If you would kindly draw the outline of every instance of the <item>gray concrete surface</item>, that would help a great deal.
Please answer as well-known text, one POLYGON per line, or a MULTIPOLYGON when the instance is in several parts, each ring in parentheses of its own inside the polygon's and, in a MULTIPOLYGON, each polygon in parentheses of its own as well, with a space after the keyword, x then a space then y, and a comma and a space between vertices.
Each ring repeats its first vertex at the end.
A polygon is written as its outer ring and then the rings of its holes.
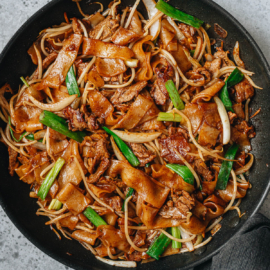
MULTIPOLYGON (((47 256, 38 249, 25 238, 15 227, 7 217, 0 206, 0 270, 19 270, 23 269, 34 270, 59 270, 70 269, 47 256)), ((244 26, 257 42, 261 48, 267 59, 270 63, 270 15, 270 0, 214 0, 223 7, 239 20, 242 25, 244 26)), ((0 52, 11 37, 24 22, 34 13, 50 0, 0 0, 0 52)), ((270 218, 270 194, 260 210, 260 212, 270 218)))

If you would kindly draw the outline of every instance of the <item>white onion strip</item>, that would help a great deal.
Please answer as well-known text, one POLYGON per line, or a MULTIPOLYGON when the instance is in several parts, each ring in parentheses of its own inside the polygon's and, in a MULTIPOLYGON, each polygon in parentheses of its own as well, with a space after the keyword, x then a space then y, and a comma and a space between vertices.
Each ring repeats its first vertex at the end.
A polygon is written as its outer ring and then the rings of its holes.
POLYGON ((214 97, 214 100, 217 106, 220 117, 222 122, 223 128, 223 143, 224 145, 229 143, 230 141, 231 134, 230 123, 229 119, 228 114, 223 103, 218 97, 214 97))
POLYGON ((116 156, 118 160, 123 161, 127 160, 123 154, 121 152, 115 142, 112 136, 110 138, 112 147, 115 155, 116 156))
POLYGON ((41 79, 42 77, 43 70, 42 65, 43 65, 42 60, 42 59, 41 55, 39 51, 36 47, 34 43, 34 48, 37 56, 38 62, 38 79, 41 79))
POLYGON ((28 96, 31 101, 39 108, 43 110, 45 110, 53 112, 60 111, 69 105, 77 98, 77 94, 73 95, 72 95, 56 103, 50 104, 45 104, 40 102, 33 97, 34 96, 28 95, 28 96))
POLYGON ((96 260, 97 259, 103 262, 104 263, 114 266, 120 267, 124 267, 133 268, 137 267, 137 266, 136 262, 132 261, 115 261, 99 257, 100 256, 96 256, 96 260))
MULTIPOLYGON (((183 229, 180 225, 178 228, 179 228, 181 235, 182 239, 190 239, 190 235, 184 230, 183 229)), ((187 247, 187 248, 190 252, 194 250, 194 247, 192 242, 190 241, 185 243, 187 247)))
POLYGON ((117 130, 113 130, 113 132, 123 140, 127 142, 138 143, 143 143, 150 142, 154 140, 159 137, 162 133, 160 132, 142 133, 128 132, 117 130))
POLYGON ((179 42, 180 41, 181 41, 185 39, 185 36, 184 35, 176 24, 175 22, 171 17, 167 16, 167 21, 172 25, 176 32, 176 36, 175 36, 179 42))
MULTIPOLYGON (((169 238, 177 242, 184 243, 186 243, 191 241, 197 236, 195 235, 190 236, 192 237, 180 239, 174 237, 168 233, 164 230, 163 229, 159 229, 159 231, 160 231, 164 234, 169 238)), ((182 237, 182 234, 181 235, 182 237)))

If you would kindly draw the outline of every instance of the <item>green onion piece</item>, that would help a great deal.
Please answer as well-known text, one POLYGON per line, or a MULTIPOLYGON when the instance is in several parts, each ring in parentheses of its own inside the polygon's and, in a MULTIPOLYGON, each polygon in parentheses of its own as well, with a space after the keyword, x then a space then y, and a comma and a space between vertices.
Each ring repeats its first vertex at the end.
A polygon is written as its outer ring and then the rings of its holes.
POLYGON ((167 164, 166 167, 167 167, 182 177, 185 182, 189 184, 194 185, 194 176, 188 167, 183 165, 175 164, 167 164))
POLYGON ((21 77, 20 78, 24 84, 28 87, 30 87, 30 86, 24 78, 23 76, 21 77))
POLYGON ((176 108, 179 110, 182 110, 186 107, 181 99, 179 94, 175 86, 175 85, 172 80, 168 80, 165 84, 165 86, 168 92, 174 106, 176 108))
MULTIPOLYGON (((222 163, 219 173, 217 183, 215 189, 220 190, 225 190, 229 179, 230 173, 232 169, 233 165, 233 161, 228 161, 224 160, 222 163)), ((225 158, 233 160, 235 158, 239 145, 235 144, 233 144, 228 150, 225 155, 225 158)))
POLYGON ((128 198, 133 194, 134 190, 133 188, 129 188, 128 193, 127 191, 126 197, 123 203, 122 210, 123 211, 125 211, 125 207, 124 207, 126 199, 128 198))
MULTIPOLYGON (((173 237, 180 239, 181 239, 181 235, 180 231, 178 227, 172 227, 171 229, 171 233, 173 237)), ((182 248, 182 244, 183 243, 179 242, 172 240, 172 248, 182 248)))
POLYGON ((243 80, 244 76, 244 74, 237 68, 235 68, 233 72, 231 74, 226 81, 224 86, 221 90, 220 94, 220 98, 224 105, 227 110, 230 111, 234 112, 234 110, 232 108, 233 105, 230 99, 228 89, 235 85, 239 83, 243 80))
POLYGON ((182 116, 178 114, 170 113, 163 112, 159 112, 158 116, 157 121, 166 121, 177 122, 181 122, 182 120, 182 116))
POLYGON ((43 200, 45 199, 49 191, 57 176, 63 166, 65 162, 65 160, 61 157, 59 157, 53 167, 47 175, 42 184, 37 194, 37 196, 41 198, 43 200))
POLYGON ((191 50, 190 53, 190 54, 193 58, 195 51, 196 50, 191 50))
POLYGON ((152 164, 148 163, 144 166, 147 168, 151 166, 150 165, 152 164))
POLYGON ((157 260, 159 260, 160 255, 161 255, 171 242, 172 240, 165 235, 166 234, 161 233, 158 238, 156 238, 154 242, 153 242, 149 248, 146 253, 153 258, 154 258, 157 260))
POLYGON ((69 95, 72 95, 77 94, 79 98, 81 94, 79 89, 78 86, 76 78, 74 71, 73 66, 71 66, 66 76, 66 78, 65 80, 69 95))
POLYGON ((64 135, 81 143, 86 135, 86 133, 81 131, 78 131, 74 132, 69 130, 68 125, 66 122, 66 120, 51 112, 47 111, 43 111, 40 115, 39 120, 41 123, 64 135))
POLYGON ((172 18, 189 25, 199 29, 204 22, 196 18, 191 15, 185 13, 173 7, 164 1, 163 0, 159 0, 156 5, 155 7, 166 15, 172 18))
POLYGON ((62 207, 62 203, 58 200, 57 199, 53 199, 50 204, 48 208, 50 210, 58 210, 62 207))
POLYGON ((91 207, 87 207, 85 211, 82 213, 97 227, 101 225, 107 225, 107 223, 94 211, 91 207))
POLYGON ((134 154, 128 146, 124 143, 122 139, 117 136, 114 132, 107 128, 108 127, 103 126, 102 128, 113 137, 117 145, 123 154, 127 159, 131 165, 135 167, 139 165, 140 163, 136 156, 134 154))
MULTIPOLYGON (((35 139, 34 138, 34 134, 30 134, 24 137, 26 138, 26 139, 34 141, 35 139)), ((38 142, 42 142, 44 140, 41 139, 39 140, 38 141, 38 142)))
POLYGON ((27 132, 25 132, 20 136, 18 140, 15 138, 14 133, 11 127, 11 120, 10 115, 8 119, 9 123, 9 127, 11 135, 14 140, 14 141, 19 142, 21 141, 24 136, 27 132))

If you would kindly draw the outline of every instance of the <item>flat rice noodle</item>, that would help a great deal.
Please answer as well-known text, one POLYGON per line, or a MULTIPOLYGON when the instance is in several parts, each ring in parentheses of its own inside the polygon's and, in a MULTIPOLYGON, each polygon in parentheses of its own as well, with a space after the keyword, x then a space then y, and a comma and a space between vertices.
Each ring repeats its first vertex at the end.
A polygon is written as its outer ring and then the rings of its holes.
MULTIPOLYGON (((192 128, 192 132, 195 133, 197 132, 202 123, 204 115, 202 109, 201 111, 198 104, 194 104, 188 103, 189 104, 185 104, 185 108, 183 111, 183 113, 187 116, 191 123, 192 128)), ((184 122, 185 123, 181 123, 181 125, 187 127, 187 124, 184 122)))
POLYGON ((97 232, 96 230, 99 239, 107 246, 111 247, 112 248, 116 248, 122 251, 127 252, 129 251, 130 247, 130 245, 126 239, 125 234, 125 233, 111 225, 100 225, 99 227, 98 225, 97 232))
POLYGON ((130 30, 124 28, 120 26, 117 30, 113 35, 111 38, 111 41, 115 44, 123 46, 131 43, 139 39, 142 36, 130 30))
POLYGON ((165 129, 165 125, 160 121, 156 120, 158 119, 156 118, 143 123, 143 124, 137 126, 136 129, 137 130, 143 131, 150 130, 157 130, 159 131, 165 129))
POLYGON ((90 55, 99 57, 104 58, 111 58, 113 59, 118 58, 124 60, 131 59, 134 55, 134 53, 127 47, 113 44, 94 39, 84 37, 82 52, 85 55, 90 55))
MULTIPOLYGON (((58 140, 58 141, 65 140, 66 138, 66 136, 50 128, 49 129, 49 136, 51 139, 58 140)), ((46 132, 45 129, 44 132, 46 132)), ((36 137, 36 134, 35 135, 36 137)))
POLYGON ((204 203, 211 202, 213 202, 219 205, 220 205, 225 208, 227 204, 225 201, 218 197, 214 194, 213 194, 209 196, 204 200, 204 203))
POLYGON ((151 41, 152 37, 153 36, 147 35, 142 39, 135 43, 132 49, 135 55, 135 59, 136 57, 139 61, 139 67, 140 67, 139 71, 136 75, 136 79, 140 81, 145 80, 149 80, 151 79, 153 75, 153 71, 151 67, 150 60, 151 56, 151 52, 144 52, 143 47, 144 43, 151 41))
POLYGON ((110 166, 108 170, 108 174, 112 177, 117 177, 115 176, 120 175, 122 180, 127 186, 135 189, 143 200, 151 205, 156 208, 161 208, 165 201, 170 191, 170 189, 157 184, 158 182, 151 177, 140 170, 133 168, 128 162, 112 160, 110 166), (159 198, 158 200, 155 198, 159 198))
POLYGON ((35 84, 25 90, 18 101, 16 103, 14 107, 15 109, 19 108, 19 107, 24 105, 24 102, 31 102, 29 98, 29 95, 33 96, 33 97, 39 101, 42 101, 46 96, 43 91, 40 91, 36 90, 36 88, 38 84, 35 84))
POLYGON ((96 185, 92 184, 88 184, 89 187, 92 192, 99 198, 106 196, 106 194, 108 194, 112 193, 116 189, 115 185, 111 184, 110 184, 106 182, 102 185, 102 183, 98 182, 96 185))
POLYGON ((59 185, 57 181, 54 181, 54 182, 51 187, 49 191, 49 195, 50 195, 53 200, 57 194, 59 190, 59 185))
POLYGON ((129 26, 128 29, 134 32, 138 35, 143 35, 143 33, 142 24, 137 11, 135 11, 132 18, 129 26))
POLYGON ((67 139, 61 141, 53 140, 55 139, 50 139, 50 149, 54 155, 56 155, 62 152, 68 147, 69 143, 67 139))
POLYGON ((207 207, 205 206, 199 201, 195 199, 195 205, 192 210, 192 214, 196 216, 197 218, 201 220, 205 220, 207 212, 207 207))
POLYGON ((197 101, 201 99, 205 101, 208 101, 220 91, 225 84, 224 80, 218 79, 218 81, 211 86, 204 90, 199 93, 193 98, 192 103, 196 103, 197 101))
POLYGON ((67 183, 60 191, 57 195, 57 199, 61 202, 67 207, 69 211, 75 215, 77 215, 84 211, 86 207, 91 203, 90 199, 84 196, 73 184, 69 183, 67 183))
POLYGON ((60 86, 64 81, 68 71, 75 60, 77 56, 82 40, 82 35, 78 34, 72 34, 68 39, 64 41, 64 44, 57 57, 53 65, 53 67, 49 73, 43 80, 39 89, 43 89, 48 86, 48 87, 55 88, 59 88, 60 86))
POLYGON ((175 51, 171 51, 171 54, 174 58, 177 63, 177 64, 183 73, 184 73, 191 69, 192 67, 192 65, 188 59, 183 49, 182 44, 181 46, 178 42, 177 44, 177 50, 175 51))
POLYGON ((191 193, 195 190, 194 186, 184 181, 182 177, 172 171, 164 165, 157 164, 153 164, 152 166, 151 164, 152 173, 152 177, 154 178, 161 183, 169 188, 172 188, 176 190, 184 190, 190 193, 191 193))
POLYGON ((41 178, 40 175, 43 170, 50 165, 50 164, 49 160, 48 162, 42 163, 41 165, 34 169, 34 174, 36 182, 40 185, 41 185, 44 180, 44 179, 41 178))
POLYGON ((152 103, 152 106, 151 107, 145 114, 138 124, 139 124, 139 125, 144 123, 155 118, 157 118, 158 115, 160 111, 152 99, 149 97, 143 96, 149 99, 151 99, 152 103))
POLYGON ((110 59, 106 58, 102 59, 103 58, 97 58, 96 63, 95 63, 97 71, 101 76, 106 77, 113 77, 123 73, 127 70, 126 66, 123 60, 119 59, 110 59))
POLYGON ((204 119, 206 123, 210 126, 215 128, 219 128, 221 124, 221 120, 218 112, 216 103, 206 102, 208 103, 199 103, 199 109, 203 112, 204 116, 204 119))
POLYGON ((66 227, 70 229, 70 230, 74 230, 79 220, 78 216, 77 216, 71 215, 73 216, 69 216, 64 218, 60 220, 59 221, 59 222, 62 227, 66 227))
POLYGON ((153 206, 145 204, 145 202, 141 203, 143 204, 137 204, 137 214, 145 225, 150 229, 155 229, 173 227, 179 226, 181 224, 186 221, 186 216, 183 215, 183 218, 176 219, 170 218, 172 219, 164 218, 163 217, 158 215, 158 213, 159 209, 153 207, 153 206))
POLYGON ((90 106, 91 110, 97 117, 106 118, 114 111, 114 108, 107 98, 102 95, 101 93, 96 90, 91 90, 88 95, 88 99, 90 106))
POLYGON ((220 130, 217 129, 208 125, 206 122, 204 122, 199 132, 199 134, 198 143, 203 146, 215 146, 217 142, 218 137, 220 133, 220 130))
MULTIPOLYGON (((108 251, 107 247, 106 247, 102 244, 99 245, 99 246, 95 248, 96 252, 97 252, 97 256, 102 257, 106 257, 110 255, 108 255, 108 251)), ((115 254, 117 253, 115 249, 116 248, 110 248, 110 250, 111 254, 115 254)))
POLYGON ((17 109, 14 112, 12 119, 14 121, 15 127, 15 132, 17 133, 21 133, 24 131, 30 132, 34 132, 38 130, 42 130, 43 128, 43 124, 39 122, 39 117, 42 110, 36 107, 24 106, 22 106, 17 109))
MULTIPOLYGON (((232 180, 229 180, 229 181, 225 190, 218 190, 214 193, 219 197, 224 201, 227 202, 231 201, 233 194, 233 189, 234 185, 232 180)), ((246 193, 249 187, 249 182, 243 183, 241 183, 237 182, 237 188, 236 197, 234 198, 238 199, 242 198, 246 196, 246 193)))
POLYGON ((24 164, 19 167, 15 169, 15 171, 20 178, 23 177, 21 180, 26 183, 29 184, 33 184, 31 183, 35 182, 35 178, 34 171, 30 171, 32 170, 32 168, 31 164, 24 164))
POLYGON ((55 104, 56 103, 60 101, 69 97, 70 96, 66 87, 61 85, 60 88, 52 89, 51 90, 52 100, 55 104))
POLYGON ((58 177, 58 181, 60 188, 60 189, 65 185, 68 183, 71 183, 75 185, 79 185, 82 179, 82 176, 75 161, 73 157, 70 156, 74 155, 77 158, 83 170, 84 174, 88 173, 87 172, 86 167, 85 169, 84 163, 80 156, 77 142, 73 140, 70 140, 68 146, 65 150, 61 156, 65 159, 66 162, 62 168, 60 172, 58 177))
POLYGON ((192 234, 200 234, 204 232, 209 222, 208 220, 202 220, 193 215, 190 219, 189 222, 182 223, 181 226, 182 227, 187 231, 192 234))
POLYGON ((165 48, 167 48, 167 47, 172 40, 174 39, 176 32, 172 25, 166 20, 168 19, 163 19, 161 23, 160 38, 165 48))
POLYGON ((130 129, 134 128, 139 123, 146 113, 152 106, 153 104, 152 100, 149 99, 142 96, 143 95, 138 95, 138 96, 132 105, 127 113, 113 128, 114 129, 121 128, 129 130, 130 129))
POLYGON ((207 208, 207 219, 210 220, 211 220, 220 216, 224 213, 225 208, 224 207, 220 205, 215 203, 216 202, 207 201, 209 202, 204 202, 204 204, 207 208))
POLYGON ((215 190, 215 189, 218 175, 216 172, 214 181, 202 181, 202 189, 201 191, 206 194, 209 195, 213 194, 215 190))
POLYGON ((88 74, 87 77, 88 81, 94 85, 95 87, 99 88, 103 87, 105 83, 104 82, 103 78, 100 75, 96 70, 92 69, 88 74))
POLYGON ((98 236, 96 232, 90 232, 82 230, 77 230, 72 233, 71 237, 81 242, 83 242, 87 243, 91 245, 94 245, 96 240, 98 236))
POLYGON ((123 117, 124 116, 120 115, 111 113, 106 117, 105 122, 106 126, 113 126, 117 124, 123 117))
POLYGON ((239 131, 238 129, 232 126, 231 127, 231 140, 240 146, 240 150, 245 151, 251 151, 251 144, 247 134, 244 132, 239 131))

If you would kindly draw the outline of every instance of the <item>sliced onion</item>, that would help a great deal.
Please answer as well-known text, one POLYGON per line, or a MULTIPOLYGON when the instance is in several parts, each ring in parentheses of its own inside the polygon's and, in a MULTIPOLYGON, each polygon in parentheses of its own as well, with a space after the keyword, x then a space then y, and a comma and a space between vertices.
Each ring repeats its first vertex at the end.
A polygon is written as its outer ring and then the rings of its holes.
POLYGON ((138 143, 143 143, 150 142, 154 140, 159 137, 162 133, 160 132, 142 133, 138 133, 128 132, 117 130, 113 130, 113 132, 123 140, 127 142, 138 143))
POLYGON ((177 26, 175 22, 171 17, 167 16, 167 18, 168 22, 172 25, 176 32, 176 37, 178 41, 184 40, 185 38, 184 34, 183 34, 177 26))
MULTIPOLYGON (((189 239, 190 237, 190 236, 180 225, 179 228, 181 235, 182 239, 189 239)), ((188 250, 191 252, 194 251, 194 247, 192 242, 191 241, 189 242, 185 242, 186 245, 188 250)))
MULTIPOLYGON (((147 10, 149 19, 150 20, 155 16, 158 11, 155 7, 156 6, 156 2, 153 0, 143 0, 143 2, 147 10)), ((150 35, 153 37, 152 40, 155 40, 157 37, 161 28, 161 21, 159 18, 150 28, 150 35)))
POLYGON ((103 262, 113 266, 124 267, 133 268, 137 267, 137 266, 136 262, 132 261, 115 261, 99 257, 100 256, 96 256, 96 260, 97 259, 103 262))
POLYGON ((33 146, 33 147, 43 151, 46 151, 46 145, 41 143, 42 142, 37 142, 31 146, 33 146))
POLYGON ((129 59, 125 60, 126 67, 127 66, 131 68, 136 68, 138 65, 138 61, 140 60, 136 59, 129 59))
POLYGON ((238 175, 242 174, 246 172, 250 169, 253 164, 254 160, 254 156, 252 154, 248 153, 248 154, 250 157, 250 159, 248 163, 244 166, 240 168, 235 171, 235 174, 238 175))
POLYGON ((229 143, 231 134, 230 127, 230 123, 228 115, 224 105, 221 100, 217 97, 214 97, 214 101, 216 102, 219 114, 222 122, 223 128, 223 143, 224 145, 229 143))
POLYGON ((72 95, 56 103, 49 104, 45 104, 40 102, 33 97, 34 96, 28 95, 30 100, 39 108, 43 110, 51 111, 52 112, 59 111, 63 109, 69 105, 77 98, 77 94, 73 95, 72 95))
POLYGON ((43 139, 46 133, 46 128, 45 130, 41 130, 35 133, 34 135, 34 139, 37 140, 43 139))
POLYGON ((114 153, 118 160, 123 161, 127 160, 126 159, 122 153, 119 149, 114 140, 112 136, 111 135, 110 141, 111 139, 111 143, 114 153))

